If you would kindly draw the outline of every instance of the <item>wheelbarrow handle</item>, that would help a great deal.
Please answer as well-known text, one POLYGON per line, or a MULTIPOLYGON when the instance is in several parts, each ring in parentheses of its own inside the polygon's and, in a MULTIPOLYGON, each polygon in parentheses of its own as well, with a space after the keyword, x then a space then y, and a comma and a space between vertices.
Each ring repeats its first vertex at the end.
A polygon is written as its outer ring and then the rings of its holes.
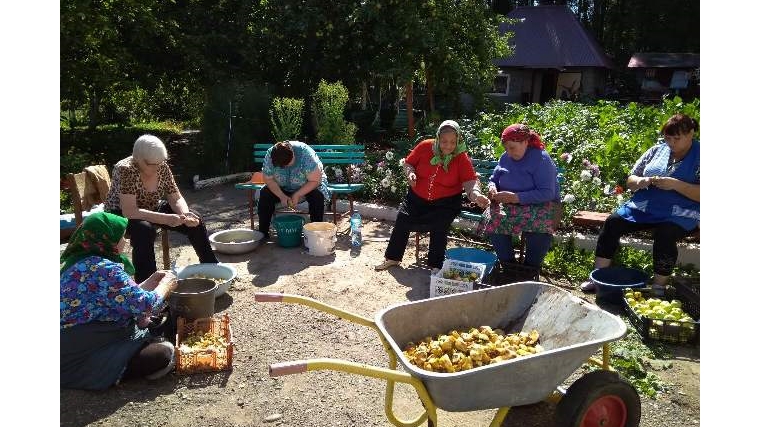
POLYGON ((254 298, 256 302, 283 302, 284 294, 280 293, 255 293, 254 298))
POLYGON ((307 361, 300 361, 284 362, 271 364, 269 368, 269 373, 271 377, 275 377, 287 375, 303 373, 307 371, 307 361))

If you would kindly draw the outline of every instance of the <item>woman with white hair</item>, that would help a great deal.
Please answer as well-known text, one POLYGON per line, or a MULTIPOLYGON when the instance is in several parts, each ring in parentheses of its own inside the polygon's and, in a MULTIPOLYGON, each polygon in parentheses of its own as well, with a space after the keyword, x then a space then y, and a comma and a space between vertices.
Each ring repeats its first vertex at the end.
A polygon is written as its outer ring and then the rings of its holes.
POLYGON ((133 262, 135 269, 135 281, 139 283, 145 280, 157 270, 154 247, 157 226, 187 235, 201 263, 217 263, 218 261, 210 245, 206 228, 198 215, 190 210, 176 184, 172 173, 167 163, 168 155, 165 145, 158 137, 146 134, 141 136, 135 141, 132 155, 117 162, 113 169, 111 186, 105 204, 105 210, 130 219, 126 231, 130 238, 133 262))

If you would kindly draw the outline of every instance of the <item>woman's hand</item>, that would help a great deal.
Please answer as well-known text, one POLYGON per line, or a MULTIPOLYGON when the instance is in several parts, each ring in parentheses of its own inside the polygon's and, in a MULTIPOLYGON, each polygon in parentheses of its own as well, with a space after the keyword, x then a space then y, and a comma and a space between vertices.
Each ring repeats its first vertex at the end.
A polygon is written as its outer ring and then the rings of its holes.
POLYGON ((167 272, 171 274, 171 273, 167 271, 162 271, 160 270, 155 272, 147 279, 139 285, 140 288, 147 291, 153 291, 165 277, 167 272))
POLYGON ((189 227, 194 227, 200 224, 200 218, 192 212, 187 212, 189 213, 184 214, 184 217, 183 224, 189 227))
POLYGON ((175 214, 166 214, 167 218, 166 226, 167 225, 171 227, 177 227, 183 224, 184 222, 184 217, 183 215, 175 214))
POLYGON ((412 187, 416 186, 417 178, 416 173, 412 171, 407 175, 408 183, 409 181, 409 186, 412 187))
POLYGON ((519 198, 516 193, 511 192, 507 191, 502 191, 497 193, 491 198, 501 203, 510 204, 515 204, 519 203, 519 198))
POLYGON ((292 199, 283 193, 283 195, 278 197, 281 204, 286 207, 290 208, 294 208, 296 206, 292 204, 292 199))
POLYGON ((487 208, 490 203, 490 202, 489 198, 479 193, 474 202, 475 203, 481 208, 487 208))
POLYGON ((655 177, 650 179, 651 184, 660 189, 667 190, 675 190, 679 185, 681 181, 675 178, 669 177, 655 177))
POLYGON ((290 202, 292 205, 291 207, 294 209, 299 204, 301 200, 301 196, 296 192, 297 193, 292 194, 290 198, 290 202))
POLYGON ((489 183, 488 188, 488 192, 487 194, 489 199, 494 199, 494 198, 498 192, 496 187, 493 183, 489 183))

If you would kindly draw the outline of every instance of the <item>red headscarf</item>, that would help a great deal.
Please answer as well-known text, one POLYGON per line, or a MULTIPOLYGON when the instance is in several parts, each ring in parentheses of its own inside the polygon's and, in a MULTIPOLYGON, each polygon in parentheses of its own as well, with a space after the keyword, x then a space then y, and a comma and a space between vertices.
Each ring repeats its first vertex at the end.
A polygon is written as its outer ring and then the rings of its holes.
POLYGON ((528 145, 539 149, 543 150, 545 147, 539 135, 533 131, 526 125, 517 123, 519 124, 513 124, 504 129, 501 135, 502 144, 508 141, 522 141, 528 138, 528 145))

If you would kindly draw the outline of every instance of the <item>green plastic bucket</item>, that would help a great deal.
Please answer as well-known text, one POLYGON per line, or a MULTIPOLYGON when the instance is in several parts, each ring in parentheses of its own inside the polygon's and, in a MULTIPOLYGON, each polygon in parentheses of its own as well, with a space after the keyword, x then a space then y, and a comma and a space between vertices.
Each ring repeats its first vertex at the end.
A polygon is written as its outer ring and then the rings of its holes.
POLYGON ((278 243, 281 247, 293 247, 300 246, 303 227, 305 219, 297 215, 282 215, 274 218, 273 223, 275 229, 277 233, 278 243))

